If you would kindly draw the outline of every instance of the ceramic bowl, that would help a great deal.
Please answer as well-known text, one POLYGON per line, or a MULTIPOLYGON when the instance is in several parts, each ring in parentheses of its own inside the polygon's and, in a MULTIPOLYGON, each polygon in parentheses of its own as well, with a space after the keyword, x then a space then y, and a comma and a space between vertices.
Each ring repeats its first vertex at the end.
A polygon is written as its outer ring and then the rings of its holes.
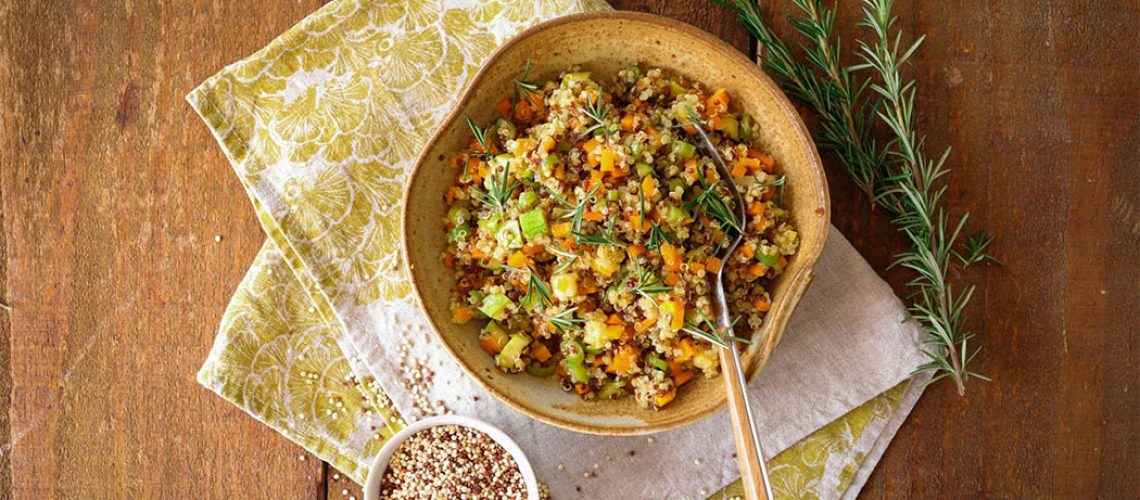
POLYGON ((393 454, 406 439, 417 432, 434 427, 446 425, 454 425, 471 428, 485 433, 506 450, 516 462, 522 475, 528 494, 528 500, 538 500, 538 484, 533 470, 526 456, 514 441, 502 431, 490 424, 474 418, 454 415, 445 415, 425 419, 415 422, 394 435, 387 441, 373 461, 363 491, 363 499, 379 499, 381 482, 393 454))
POLYGON ((657 16, 628 12, 608 12, 569 16, 540 24, 516 36, 491 55, 424 149, 406 186, 403 219, 405 260, 420 304, 438 337, 462 367, 495 397, 522 413, 546 423, 578 432, 608 435, 644 434, 680 427, 712 414, 726 402, 722 378, 694 380, 682 388, 674 401, 662 411, 642 410, 631 397, 605 401, 581 401, 576 395, 562 391, 554 379, 502 374, 494 370, 493 359, 478 347, 477 336, 481 321, 462 325, 453 324, 448 301, 455 278, 440 265, 448 238, 442 224, 446 209, 443 200, 447 189, 453 185, 455 170, 445 161, 471 141, 465 114, 481 124, 492 120, 496 101, 511 93, 513 81, 530 59, 532 79, 553 79, 572 65, 580 65, 601 81, 611 81, 619 70, 637 62, 644 68, 656 67, 698 81, 708 89, 725 88, 732 97, 732 107, 753 115, 758 132, 757 147, 771 154, 787 180, 783 198, 801 238, 800 247, 772 288, 772 307, 761 329, 753 335, 754 344, 743 354, 747 373, 754 376, 777 344, 791 314, 812 279, 812 267, 824 246, 829 220, 828 194, 820 159, 808 131, 788 99, 754 62, 712 35, 685 24, 657 16))

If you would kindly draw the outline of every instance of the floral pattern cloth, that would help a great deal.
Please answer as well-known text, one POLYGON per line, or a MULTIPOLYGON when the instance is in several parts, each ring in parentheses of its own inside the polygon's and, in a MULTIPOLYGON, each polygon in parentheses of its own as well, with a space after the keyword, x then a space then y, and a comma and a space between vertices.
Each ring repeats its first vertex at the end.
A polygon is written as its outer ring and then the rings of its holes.
MULTIPOLYGON (((191 92, 186 98, 215 135, 249 194, 268 239, 227 307, 213 348, 198 375, 199 382, 361 483, 372 457, 403 422, 375 380, 371 379, 345 329, 345 317, 378 301, 411 304, 410 289, 400 267, 398 211, 404 178, 420 147, 486 56, 509 36, 541 21, 569 13, 609 9, 601 0, 478 1, 408 0, 334 0, 249 58, 228 67, 191 92)), ((843 496, 859 473, 875 463, 868 457, 915 385, 905 383, 859 407, 776 456, 771 467, 776 496, 790 498, 835 498, 843 496)))

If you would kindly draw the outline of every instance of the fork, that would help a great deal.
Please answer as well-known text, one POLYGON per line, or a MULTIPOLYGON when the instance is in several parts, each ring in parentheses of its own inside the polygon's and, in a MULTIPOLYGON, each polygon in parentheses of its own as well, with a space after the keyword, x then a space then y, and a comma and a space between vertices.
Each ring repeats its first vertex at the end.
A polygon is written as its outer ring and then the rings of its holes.
MULTIPOLYGON (((747 499, 753 500, 773 500, 767 467, 762 452, 754 417, 751 412, 746 390, 747 384, 740 355, 733 341, 720 350, 720 361, 724 371, 728 405, 737 451, 738 463, 747 499)), ((730 244, 720 250, 716 256, 723 263, 715 276, 715 297, 717 305, 717 326, 727 337, 732 326, 727 300, 725 294, 724 275, 729 259, 743 240, 743 233, 732 228, 733 237, 730 244)), ((726 180, 725 184, 735 205, 734 213, 742 225, 746 221, 744 202, 726 165, 702 127, 693 126, 701 140, 701 146, 714 161, 719 176, 726 180)))

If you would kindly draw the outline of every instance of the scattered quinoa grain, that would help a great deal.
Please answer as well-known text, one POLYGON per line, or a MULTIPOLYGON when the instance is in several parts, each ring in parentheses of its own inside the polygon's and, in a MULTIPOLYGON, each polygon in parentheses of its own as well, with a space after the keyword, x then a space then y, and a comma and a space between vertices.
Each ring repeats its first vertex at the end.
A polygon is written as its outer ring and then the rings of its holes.
POLYGON ((444 498, 486 499, 520 499, 526 497, 526 489, 518 465, 506 450, 486 434, 470 428, 453 425, 445 425, 424 430, 414 434, 398 447, 381 482, 381 499, 419 499, 444 498))

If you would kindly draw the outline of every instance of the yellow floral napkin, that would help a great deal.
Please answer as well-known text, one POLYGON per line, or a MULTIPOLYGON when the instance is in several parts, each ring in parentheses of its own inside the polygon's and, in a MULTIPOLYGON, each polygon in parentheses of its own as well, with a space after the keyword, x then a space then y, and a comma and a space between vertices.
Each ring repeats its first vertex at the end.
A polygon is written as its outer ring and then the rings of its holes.
MULTIPOLYGON (((210 389, 362 483, 370 460, 387 438, 404 423, 373 375, 393 367, 376 367, 377 359, 390 359, 400 347, 369 342, 361 333, 389 327, 414 309, 399 258, 398 211, 403 180, 420 147, 486 56, 508 37, 540 21, 566 14, 610 8, 599 0, 486 1, 334 0, 254 55, 221 71, 186 96, 213 132, 247 190, 269 238, 227 308, 215 344, 197 378, 210 389)), ((906 381, 870 400, 851 401, 848 412, 785 449, 770 463, 778 496, 838 498, 855 494, 921 392, 921 381, 906 381)))

